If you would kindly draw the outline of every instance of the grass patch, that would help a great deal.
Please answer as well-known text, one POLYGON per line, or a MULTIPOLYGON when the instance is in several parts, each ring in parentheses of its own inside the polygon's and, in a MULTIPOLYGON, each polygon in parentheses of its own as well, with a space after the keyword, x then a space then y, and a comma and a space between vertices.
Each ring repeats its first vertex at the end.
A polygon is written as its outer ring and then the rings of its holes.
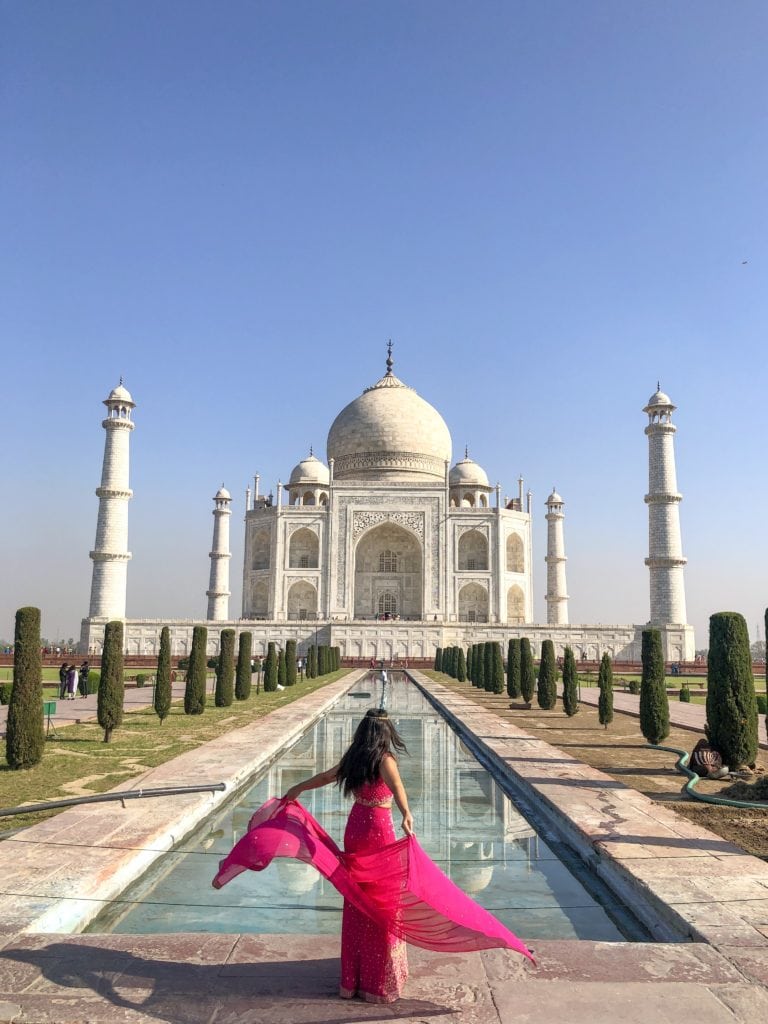
MULTIPOLYGON (((124 781, 237 728, 245 726, 271 712, 323 687, 347 674, 347 668, 317 679, 303 682, 282 691, 254 694, 245 702, 235 701, 231 707, 216 708, 210 697, 203 715, 189 716, 184 714, 182 701, 175 701, 167 719, 161 724, 151 708, 126 713, 121 729, 115 730, 111 744, 103 743, 103 731, 96 722, 57 727, 59 738, 47 741, 42 762, 30 770, 11 770, 4 759, 0 767, 0 807, 6 808, 23 804, 105 792, 124 781)), ((0 818, 0 837, 37 823, 59 811, 0 818)))

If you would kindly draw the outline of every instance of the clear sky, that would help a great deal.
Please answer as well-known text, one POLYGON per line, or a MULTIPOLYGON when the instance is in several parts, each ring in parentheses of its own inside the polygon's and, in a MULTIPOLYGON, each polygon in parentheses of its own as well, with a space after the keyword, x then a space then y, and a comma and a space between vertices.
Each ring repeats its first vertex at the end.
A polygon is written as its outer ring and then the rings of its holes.
POLYGON ((206 606, 213 495, 223 481, 234 495, 231 614, 239 615, 244 489, 254 471, 271 487, 310 449, 324 453, 327 430, 339 409, 384 373, 386 339, 395 342, 395 372, 441 411, 452 432, 456 458, 464 447, 510 495, 520 472, 534 492, 537 619, 544 620, 545 498, 554 483, 565 500, 571 622, 644 622, 648 615, 645 403, 659 381, 677 404, 677 457, 689 616, 704 647, 709 613, 729 609, 744 612, 753 635, 767 603, 766 399, 768 111, 768 7, 763 0, 525 0, 317 2, 6 0, 0 7, 0 277, 2 492, 0 507, 0 636, 10 636, 16 606, 40 605, 46 635, 76 635, 87 611, 103 439, 101 402, 122 374, 137 403, 132 449, 128 615, 201 618, 206 606))

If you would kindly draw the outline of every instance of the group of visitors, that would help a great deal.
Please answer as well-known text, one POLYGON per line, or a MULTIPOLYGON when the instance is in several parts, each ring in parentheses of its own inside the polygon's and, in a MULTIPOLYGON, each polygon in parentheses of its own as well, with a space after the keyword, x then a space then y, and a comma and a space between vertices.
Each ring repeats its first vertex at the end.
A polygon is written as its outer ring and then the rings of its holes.
POLYGON ((65 699, 74 700, 78 694, 82 697, 88 696, 88 684, 89 664, 86 659, 79 668, 74 664, 70 665, 64 661, 59 671, 60 686, 59 699, 65 699))

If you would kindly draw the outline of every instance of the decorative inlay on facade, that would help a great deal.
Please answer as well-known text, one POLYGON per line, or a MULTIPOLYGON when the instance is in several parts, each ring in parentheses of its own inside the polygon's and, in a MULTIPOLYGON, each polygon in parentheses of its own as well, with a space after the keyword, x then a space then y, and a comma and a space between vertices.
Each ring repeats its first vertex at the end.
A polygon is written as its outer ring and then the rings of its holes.
POLYGON ((344 455, 335 460, 335 475, 337 479, 346 476, 355 471, 398 470, 424 472, 443 478, 445 471, 445 462, 433 456, 414 452, 391 451, 380 452, 367 452, 344 455))
POLYGON ((424 514, 420 512, 383 512, 355 511, 353 517, 353 537, 368 529, 386 522, 402 526, 411 530, 423 539, 424 535, 424 514))
POLYGON ((287 524, 287 536, 290 537, 295 532, 302 529, 306 529, 315 534, 315 536, 319 536, 319 524, 312 522, 308 522, 304 522, 287 524))

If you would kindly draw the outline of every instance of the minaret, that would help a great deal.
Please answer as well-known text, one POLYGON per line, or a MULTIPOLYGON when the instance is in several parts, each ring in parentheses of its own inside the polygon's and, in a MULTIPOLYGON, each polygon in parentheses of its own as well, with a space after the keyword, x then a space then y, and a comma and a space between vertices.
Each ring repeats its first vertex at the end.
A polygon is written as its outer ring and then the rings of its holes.
POLYGON ((207 619, 211 621, 227 621, 229 617, 229 562, 231 555, 229 548, 229 532, 231 495, 222 485, 214 498, 214 526, 212 548, 209 554, 211 562, 209 589, 206 593, 208 598, 207 619))
POLYGON ((119 385, 113 389, 104 403, 108 410, 108 417, 101 423, 106 432, 101 483, 95 492, 99 499, 95 547, 90 553, 93 565, 89 618, 125 619, 127 587, 127 564, 132 555, 128 550, 128 503, 132 495, 129 485, 129 440, 134 427, 131 417, 135 405, 121 378, 119 385))
POLYGON ((547 604, 547 623, 564 625, 569 623, 565 564, 566 560, 564 542, 564 501, 554 488, 546 502, 548 527, 547 544, 547 591, 545 599, 547 604))
POLYGON ((650 625, 686 624, 686 609, 683 574, 683 568, 687 560, 682 554, 679 514, 679 506, 682 496, 677 490, 674 445, 676 426, 671 423, 671 415, 675 408, 669 397, 657 386, 657 392, 652 395, 643 411, 648 414, 649 422, 645 430, 649 443, 649 490, 645 498, 649 513, 649 557, 644 560, 650 571, 650 625))

